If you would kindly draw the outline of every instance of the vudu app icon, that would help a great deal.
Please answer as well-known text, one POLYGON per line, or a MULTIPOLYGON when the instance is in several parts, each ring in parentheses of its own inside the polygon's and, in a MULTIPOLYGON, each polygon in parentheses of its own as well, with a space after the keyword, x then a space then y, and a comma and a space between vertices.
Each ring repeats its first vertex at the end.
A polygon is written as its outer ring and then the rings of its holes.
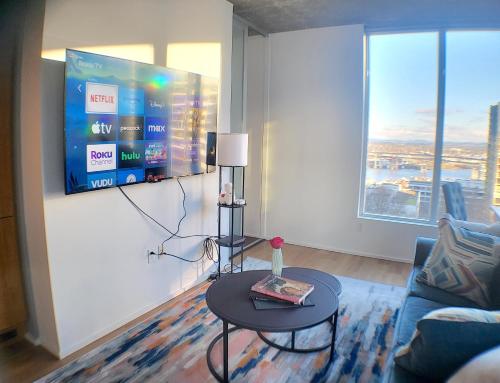
POLYGON ((145 136, 146 140, 151 140, 162 141, 166 140, 167 132, 167 118, 152 117, 148 117, 150 118, 146 118, 145 129, 145 136))
POLYGON ((91 174, 87 176, 88 189, 92 189, 110 187, 117 185, 116 184, 116 177, 115 172, 104 172, 106 173, 91 174))
POLYGON ((87 116, 87 137, 89 141, 112 141, 116 140, 116 134, 118 126, 118 117, 111 115, 99 115, 93 114, 87 116))
POLYGON ((144 143, 140 142, 130 142, 132 143, 121 144, 119 145, 118 156, 118 168, 127 168, 142 167, 144 162, 144 143))

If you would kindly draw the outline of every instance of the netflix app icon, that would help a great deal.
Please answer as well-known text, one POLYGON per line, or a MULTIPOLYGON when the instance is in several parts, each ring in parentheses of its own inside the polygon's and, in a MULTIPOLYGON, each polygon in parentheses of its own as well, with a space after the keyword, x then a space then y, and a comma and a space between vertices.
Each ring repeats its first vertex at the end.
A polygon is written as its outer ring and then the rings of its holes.
POLYGON ((118 104, 118 86, 109 84, 86 82, 86 96, 85 109, 86 113, 113 114, 117 114, 118 104))

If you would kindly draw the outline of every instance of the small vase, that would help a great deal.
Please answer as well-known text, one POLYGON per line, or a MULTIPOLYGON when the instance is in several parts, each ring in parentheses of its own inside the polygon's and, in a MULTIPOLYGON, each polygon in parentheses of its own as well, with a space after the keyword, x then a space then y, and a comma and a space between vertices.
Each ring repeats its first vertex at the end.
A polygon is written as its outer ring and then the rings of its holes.
POLYGON ((281 248, 277 249, 273 249, 272 260, 272 273, 277 276, 281 276, 282 274, 283 262, 283 258, 281 248))

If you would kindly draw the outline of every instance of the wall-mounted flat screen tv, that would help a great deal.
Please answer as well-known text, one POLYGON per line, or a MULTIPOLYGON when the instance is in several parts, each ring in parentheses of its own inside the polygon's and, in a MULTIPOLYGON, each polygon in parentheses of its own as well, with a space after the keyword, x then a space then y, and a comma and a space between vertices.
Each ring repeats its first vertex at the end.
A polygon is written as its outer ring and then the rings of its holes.
POLYGON ((143 182, 153 182, 173 177, 201 174, 207 171, 206 157, 207 133, 217 131, 218 80, 197 74, 116 58, 68 49, 66 53, 65 114, 65 189, 68 194, 143 182))

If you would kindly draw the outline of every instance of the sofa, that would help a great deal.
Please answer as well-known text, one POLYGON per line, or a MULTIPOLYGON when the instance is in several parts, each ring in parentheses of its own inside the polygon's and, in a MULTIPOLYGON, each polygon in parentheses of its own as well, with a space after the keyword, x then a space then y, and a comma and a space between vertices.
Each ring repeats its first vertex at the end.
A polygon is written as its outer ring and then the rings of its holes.
POLYGON ((451 306, 460 307, 480 308, 477 304, 465 298, 453 294, 446 291, 417 282, 416 277, 422 269, 425 261, 429 255, 436 240, 425 238, 417 238, 414 265, 407 284, 407 296, 399 312, 394 333, 393 346, 384 375, 384 382, 389 383, 398 383, 403 382, 407 383, 420 382, 425 382, 425 380, 415 375, 400 367, 394 363, 394 354, 398 347, 409 342, 416 328, 417 322, 425 315, 434 310, 451 306))

